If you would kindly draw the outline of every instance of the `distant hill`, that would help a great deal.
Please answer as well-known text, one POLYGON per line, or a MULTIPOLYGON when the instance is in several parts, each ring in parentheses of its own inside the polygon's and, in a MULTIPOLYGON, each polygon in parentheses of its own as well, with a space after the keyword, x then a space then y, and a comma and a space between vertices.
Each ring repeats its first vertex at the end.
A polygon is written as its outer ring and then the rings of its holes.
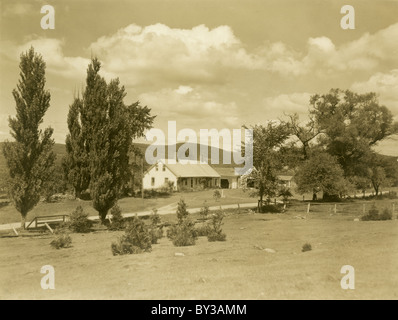
MULTIPOLYGON (((214 166, 233 167, 237 166, 233 161, 233 154, 231 154, 231 164, 223 165, 223 149, 214 147, 208 146, 208 163, 211 164, 211 156, 212 152, 219 155, 219 160, 220 164, 214 164, 214 166)), ((63 157, 66 155, 66 151, 65 144, 56 143, 53 149, 56 155, 56 165, 61 165, 63 157)), ((0 141, 0 168, 1 172, 6 169, 6 164, 4 156, 2 152, 2 147, 3 143, 0 141)), ((151 144, 141 143, 133 143, 134 147, 138 149, 143 156, 147 148, 151 144)), ((197 161, 201 160, 200 149, 201 145, 197 143, 196 147, 197 153, 197 161)), ((181 147, 184 143, 176 143, 176 152, 181 147)), ((165 149, 165 154, 167 159, 168 151, 168 147, 166 144, 165 149)))

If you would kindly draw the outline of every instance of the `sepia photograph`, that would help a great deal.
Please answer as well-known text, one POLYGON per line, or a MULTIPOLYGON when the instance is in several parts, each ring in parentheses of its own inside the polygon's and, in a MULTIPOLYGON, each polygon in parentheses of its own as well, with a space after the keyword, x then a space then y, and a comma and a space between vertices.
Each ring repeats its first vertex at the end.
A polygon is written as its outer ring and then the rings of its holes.
POLYGON ((115 300, 146 301, 143 318, 168 315, 176 318, 215 315, 247 316, 254 312, 249 301, 270 300, 398 300, 398 0, 125 0, 0 0, 0 300, 115 300))

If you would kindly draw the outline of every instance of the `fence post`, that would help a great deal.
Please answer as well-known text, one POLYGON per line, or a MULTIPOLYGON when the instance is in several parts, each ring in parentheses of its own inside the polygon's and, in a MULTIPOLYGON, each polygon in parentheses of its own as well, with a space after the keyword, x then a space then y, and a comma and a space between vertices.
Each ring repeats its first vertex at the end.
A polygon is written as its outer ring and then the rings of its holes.
POLYGON ((337 204, 335 204, 334 209, 334 214, 338 213, 337 212, 337 204))
POLYGON ((365 216, 366 210, 366 204, 363 204, 363 213, 365 216))
POLYGON ((310 211, 310 203, 309 201, 307 208, 307 215, 310 211))

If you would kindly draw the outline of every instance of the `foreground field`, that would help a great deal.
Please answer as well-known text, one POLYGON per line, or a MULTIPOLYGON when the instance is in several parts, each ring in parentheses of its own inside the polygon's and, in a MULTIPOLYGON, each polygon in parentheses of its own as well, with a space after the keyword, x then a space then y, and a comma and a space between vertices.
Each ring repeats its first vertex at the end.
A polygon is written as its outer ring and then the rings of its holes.
MULTIPOLYGON (((99 231, 88 234, 72 234, 73 247, 59 250, 50 247, 49 243, 53 238, 52 234, 36 237, 0 238, 0 299, 398 299, 398 220, 373 222, 352 221, 356 214, 348 213, 333 215, 327 212, 308 215, 305 220, 297 218, 303 213, 290 210, 287 214, 264 214, 234 213, 225 217, 223 229, 227 235, 227 242, 208 242, 205 237, 199 238, 195 246, 175 248, 167 238, 162 238, 159 244, 154 245, 151 253, 121 256, 112 256, 110 245, 121 232, 99 231), (52 265, 55 269, 55 290, 43 290, 40 286, 41 275, 40 270, 43 265, 52 265), (352 265, 355 269, 355 290, 343 290, 339 284, 343 276, 340 272, 342 265, 352 265), (313 246, 311 251, 301 252, 301 246, 307 242, 313 246), (275 249, 276 253, 268 253, 265 248, 275 249)), ((172 215, 162 219, 175 219, 172 215)))

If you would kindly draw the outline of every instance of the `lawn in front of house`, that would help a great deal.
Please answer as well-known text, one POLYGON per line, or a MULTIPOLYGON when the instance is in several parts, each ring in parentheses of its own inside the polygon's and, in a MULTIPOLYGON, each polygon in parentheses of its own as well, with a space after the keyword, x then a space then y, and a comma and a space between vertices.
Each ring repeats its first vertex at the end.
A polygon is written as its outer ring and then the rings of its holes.
MULTIPOLYGON (((178 202, 182 197, 187 204, 188 208, 193 208, 202 207, 205 200, 208 206, 214 206, 241 203, 256 203, 256 198, 249 197, 249 192, 245 192, 241 189, 224 189, 222 192, 224 196, 216 201, 213 197, 214 190, 209 190, 190 192, 177 192, 173 193, 169 196, 164 197, 146 198, 144 199, 132 197, 126 197, 119 200, 118 203, 122 210, 122 213, 131 213, 145 211, 149 211, 153 209, 158 209, 167 206, 172 210, 177 207, 178 202)), ((78 199, 63 199, 51 203, 41 202, 28 213, 27 221, 31 221, 36 216, 40 216, 64 214, 70 214, 79 204, 91 216, 97 216, 98 212, 92 207, 92 202, 78 199)), ((0 224, 12 223, 20 221, 20 215, 13 205, 11 203, 0 208, 0 224)))

